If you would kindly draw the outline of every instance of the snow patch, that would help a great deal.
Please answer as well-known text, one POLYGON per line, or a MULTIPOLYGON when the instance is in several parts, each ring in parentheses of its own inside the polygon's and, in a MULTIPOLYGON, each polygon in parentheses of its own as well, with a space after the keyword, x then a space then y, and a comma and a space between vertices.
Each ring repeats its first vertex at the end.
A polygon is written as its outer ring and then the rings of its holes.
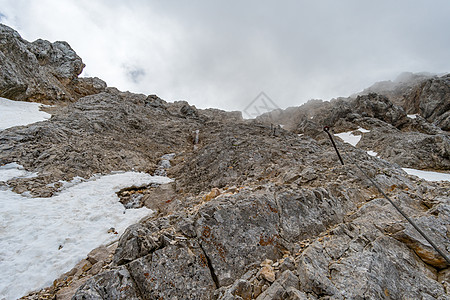
MULTIPOLYGON (((49 198, 30 198, 15 193, 10 190, 0 190, 0 271, 0 299, 16 299, 32 291, 52 284, 53 280, 68 271, 94 248, 117 240, 128 226, 151 214, 153 211, 146 208, 125 210, 115 192, 133 185, 140 186, 153 183, 163 184, 173 181, 169 178, 134 172, 125 172, 102 176, 95 176, 88 180, 77 178, 70 184, 66 184, 58 194, 49 198), (113 226, 117 234, 107 232, 113 226)), ((15 163, 0 167, 0 178, 7 180, 32 174, 26 171, 20 166, 15 163)))
POLYGON ((356 146, 357 144, 360 140, 362 136, 360 135, 353 135, 353 133, 351 132, 345 132, 343 133, 335 134, 335 136, 337 136, 342 139, 345 143, 348 143, 352 145, 352 146, 356 146))
POLYGON ((371 131, 360 127, 358 130, 359 131, 363 133, 368 133, 371 131))
POLYGON ((450 181, 450 174, 430 171, 426 171, 408 168, 402 168, 407 174, 416 176, 420 178, 424 179, 428 181, 450 181))
MULTIPOLYGON (((337 136, 343 140, 345 142, 350 144, 355 147, 361 139, 362 137, 362 135, 354 135, 352 130, 348 132, 346 132, 335 134, 335 136, 337 136)), ((370 131, 363 128, 359 128, 355 131, 359 131, 362 133, 366 133, 370 132, 370 131)))
POLYGON ((374 157, 378 156, 378 153, 373 151, 367 151, 367 152, 370 156, 374 156, 374 157))
POLYGON ((0 167, 0 181, 4 181, 5 182, 11 179, 18 178, 30 178, 35 177, 38 175, 36 173, 32 173, 27 171, 20 165, 16 163, 9 163, 0 167))
POLYGON ((0 97, 0 131, 12 127, 26 125, 33 123, 50 119, 51 115, 45 112, 40 111, 40 107, 44 105, 39 103, 35 103, 19 101, 15 101, 3 98, 0 97))

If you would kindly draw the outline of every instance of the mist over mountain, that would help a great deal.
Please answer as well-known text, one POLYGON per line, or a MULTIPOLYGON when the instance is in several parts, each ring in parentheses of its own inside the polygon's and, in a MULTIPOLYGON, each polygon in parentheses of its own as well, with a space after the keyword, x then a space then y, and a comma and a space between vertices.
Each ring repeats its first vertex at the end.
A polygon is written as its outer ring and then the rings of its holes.
POLYGON ((97 77, 120 90, 146 94, 155 94, 169 102, 185 100, 199 108, 217 108, 227 110, 243 110, 260 92, 264 92, 281 108, 300 105, 311 99, 329 99, 353 94, 377 81, 393 79, 402 71, 444 73, 450 69, 449 55, 450 39, 446 29, 450 27, 450 3, 446 0, 434 0, 432 5, 422 0, 408 0, 365 2, 355 0, 289 1, 277 2, 262 0, 215 2, 200 0, 188 4, 177 1, 136 0, 129 2, 98 0, 94 3, 88 0, 46 0, 42 3, 19 0, 0 0, 0 22, 17 30, 27 40, 67 41, 86 64, 81 77, 97 77))

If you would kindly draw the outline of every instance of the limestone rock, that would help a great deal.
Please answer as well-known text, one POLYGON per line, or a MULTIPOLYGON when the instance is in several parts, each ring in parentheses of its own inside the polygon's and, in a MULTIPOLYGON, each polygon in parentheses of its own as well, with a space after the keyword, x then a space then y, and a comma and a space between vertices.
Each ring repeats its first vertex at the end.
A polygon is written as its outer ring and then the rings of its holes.
POLYGON ((32 43, 23 40, 16 31, 0 23, 0 97, 16 100, 38 102, 49 104, 61 102, 72 102, 84 96, 100 92, 105 90, 106 84, 98 78, 78 78, 84 67, 82 60, 67 43, 58 41, 53 43, 39 39, 32 43))
POLYGON ((285 124, 284 128, 299 134, 307 135, 317 140, 328 138, 323 131, 324 126, 332 127, 335 133, 353 131, 361 127, 371 132, 362 134, 362 138, 357 146, 363 149, 377 152, 379 156, 404 167, 423 169, 450 170, 450 145, 447 131, 450 118, 450 100, 449 96, 450 86, 450 75, 440 76, 410 76, 409 84, 402 81, 395 83, 390 83, 366 90, 359 94, 348 98, 339 98, 326 101, 312 100, 299 107, 276 111, 262 115, 256 119, 266 124, 285 124), (417 114, 413 119, 406 114, 417 114))
POLYGON ((258 271, 258 276, 262 279, 264 279, 271 283, 273 283, 275 280, 275 274, 274 270, 272 266, 272 260, 266 260, 261 263, 261 268, 259 272, 258 271))
POLYGON ((146 227, 140 224, 136 224, 127 228, 125 232, 120 238, 118 247, 114 256, 113 263, 117 265, 121 265, 132 261, 136 259, 144 256, 153 251, 162 245, 162 241, 154 238, 151 234, 152 232, 146 227))
POLYGON ((291 295, 296 293, 293 291, 298 290, 299 285, 299 281, 297 277, 291 271, 287 270, 263 293, 256 298, 258 300, 280 300, 289 298, 288 291, 289 290, 291 295))
POLYGON ((123 266, 93 277, 78 289, 72 299, 76 300, 87 299, 141 299, 138 288, 136 286, 127 268, 123 266))
POLYGON ((213 188, 208 194, 204 196, 204 200, 207 201, 209 201, 220 195, 220 190, 217 188, 213 188))
POLYGON ((154 299, 174 299, 178 298, 195 299, 210 299, 216 287, 208 265, 208 258, 196 242, 192 243, 181 243, 167 246, 148 255, 130 263, 128 267, 140 291, 145 291, 145 296, 154 299))
MULTIPOLYGON (((409 224, 405 220, 400 223, 387 226, 387 231, 396 239, 404 243, 409 247, 426 263, 439 269, 443 269, 447 267, 447 263, 443 257, 435 251, 433 247, 409 224)), ((426 233, 447 256, 450 257, 449 249, 446 245, 447 236, 449 231, 450 222, 449 205, 441 204, 439 206, 446 206, 445 209, 440 210, 442 214, 438 214, 439 210, 435 209, 434 211, 437 215, 433 215, 423 216, 419 218, 413 218, 413 221, 421 227, 426 233)))

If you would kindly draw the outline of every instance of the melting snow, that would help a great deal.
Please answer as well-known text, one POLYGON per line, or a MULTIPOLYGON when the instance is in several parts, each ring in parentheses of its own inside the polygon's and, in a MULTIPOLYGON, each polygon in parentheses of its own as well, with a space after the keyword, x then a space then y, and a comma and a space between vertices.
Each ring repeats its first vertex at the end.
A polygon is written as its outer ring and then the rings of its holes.
POLYGON ((36 122, 48 120, 52 116, 45 112, 39 110, 42 104, 38 103, 34 103, 19 101, 15 101, 6 99, 0 97, 0 131, 11 127, 31 124, 36 122))
POLYGON ((434 172, 430 171, 426 171, 408 168, 403 168, 404 171, 410 175, 413 175, 426 180, 429 181, 450 181, 450 174, 446 173, 434 172))
POLYGON ((16 163, 9 163, 0 167, 0 181, 6 181, 13 178, 30 178, 35 177, 38 175, 36 173, 32 173, 27 171, 20 165, 16 163))
MULTIPOLYGON (((355 147, 361 139, 362 137, 362 135, 354 135, 352 132, 354 131, 348 131, 350 132, 346 132, 335 134, 335 136, 337 136, 343 140, 345 142, 350 144, 355 147)), ((359 131, 363 133, 367 133, 370 132, 370 131, 363 128, 359 128, 355 131, 359 131)))
POLYGON ((357 130, 363 133, 368 133, 371 131, 363 128, 360 128, 357 130))
MULTIPOLYGON (((138 186, 153 183, 167 183, 173 180, 166 177, 154 176, 145 173, 127 172, 103 176, 96 176, 88 180, 77 179, 67 185, 55 196, 48 198, 32 198, 17 194, 6 188, 0 189, 0 299, 15 299, 24 295, 28 292, 51 284, 53 280, 68 271, 94 248, 115 241, 127 227, 152 213, 148 208, 125 210, 115 192, 123 188, 134 185, 138 186), (119 234, 107 233, 112 226, 119 234)), ((14 178, 35 176, 16 164, 10 164, 0 167, 0 180, 5 181, 14 178)))
POLYGON ((373 151, 367 151, 368 154, 375 157, 378 156, 378 153, 373 151))

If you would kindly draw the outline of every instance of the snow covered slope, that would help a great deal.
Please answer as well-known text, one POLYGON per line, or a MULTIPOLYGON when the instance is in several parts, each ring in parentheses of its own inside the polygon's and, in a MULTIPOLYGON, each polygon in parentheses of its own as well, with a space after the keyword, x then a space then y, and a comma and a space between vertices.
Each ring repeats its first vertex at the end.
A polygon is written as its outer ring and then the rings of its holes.
MULTIPOLYGON (((172 179, 141 173, 128 172, 102 176, 95 176, 89 180, 79 181, 62 190, 59 194, 49 198, 31 198, 17 194, 8 189, 0 190, 0 271, 0 299, 15 299, 22 296, 31 291, 51 284, 53 280, 69 270, 93 249, 101 245, 117 240, 128 226, 151 214, 151 210, 145 208, 126 210, 120 202, 115 192, 122 188, 134 185, 143 185, 151 183, 168 183, 172 179), (119 234, 107 233, 112 226, 119 234)), ((10 164, 0 167, 0 180, 5 181, 15 177, 28 177, 34 174, 24 171, 18 164, 10 164)))
POLYGON ((0 97, 0 131, 11 127, 25 125, 49 119, 51 115, 47 113, 39 110, 42 104, 38 103, 25 102, 21 101, 15 101, 6 99, 0 97))

